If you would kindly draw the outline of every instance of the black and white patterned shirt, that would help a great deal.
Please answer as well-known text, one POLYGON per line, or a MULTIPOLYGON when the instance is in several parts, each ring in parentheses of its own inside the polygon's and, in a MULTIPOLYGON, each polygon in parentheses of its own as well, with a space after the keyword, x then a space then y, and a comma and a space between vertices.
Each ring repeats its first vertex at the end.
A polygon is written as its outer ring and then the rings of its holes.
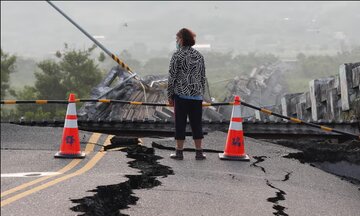
POLYGON ((189 46, 184 46, 186 47, 182 47, 174 53, 171 59, 169 68, 168 89, 168 98, 173 99, 175 93, 177 95, 190 96, 203 96, 205 91, 205 67, 204 58, 201 53, 189 46))

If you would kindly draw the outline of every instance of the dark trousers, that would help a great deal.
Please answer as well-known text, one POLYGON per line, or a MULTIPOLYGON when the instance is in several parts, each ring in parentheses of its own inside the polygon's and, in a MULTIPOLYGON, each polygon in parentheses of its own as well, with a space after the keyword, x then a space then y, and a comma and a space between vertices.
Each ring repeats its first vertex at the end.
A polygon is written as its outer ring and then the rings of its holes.
POLYGON ((187 117, 189 117, 190 127, 191 125, 193 139, 201 139, 205 136, 203 136, 202 125, 202 101, 200 100, 192 100, 179 98, 178 96, 175 96, 174 99, 175 124, 175 139, 178 140, 185 140, 185 133, 186 129, 187 117))

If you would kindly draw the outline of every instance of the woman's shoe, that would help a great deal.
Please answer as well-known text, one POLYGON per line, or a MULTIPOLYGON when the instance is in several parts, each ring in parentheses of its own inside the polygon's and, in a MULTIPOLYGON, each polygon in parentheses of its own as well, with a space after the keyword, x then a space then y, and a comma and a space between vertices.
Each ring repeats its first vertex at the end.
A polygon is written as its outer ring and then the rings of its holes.
POLYGON ((184 156, 183 158, 183 150, 177 150, 176 148, 175 153, 171 154, 170 157, 171 158, 177 160, 183 160, 184 156))
POLYGON ((206 159, 206 155, 203 154, 203 150, 202 149, 200 150, 196 150, 195 153, 196 151, 195 159, 198 160, 202 160, 206 159))

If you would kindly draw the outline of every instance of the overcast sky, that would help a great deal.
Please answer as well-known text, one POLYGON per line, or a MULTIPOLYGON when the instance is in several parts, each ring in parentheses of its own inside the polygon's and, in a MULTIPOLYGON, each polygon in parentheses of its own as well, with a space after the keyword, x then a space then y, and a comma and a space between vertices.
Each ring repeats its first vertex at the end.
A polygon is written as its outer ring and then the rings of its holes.
MULTIPOLYGON (((55 1, 54 3, 76 22, 92 35, 99 35, 106 36, 100 42, 111 51, 117 53, 122 50, 141 43, 145 45, 149 50, 170 50, 175 49, 175 34, 181 27, 188 27, 197 33, 197 43, 204 44, 211 44, 213 50, 242 52, 255 50, 266 51, 273 51, 311 49, 333 50, 339 48, 341 44, 352 47, 360 44, 360 2, 354 2, 214 2, 172 2, 160 1, 156 2, 92 1, 67 2, 55 1)), ((88 38, 45 1, 24 2, 20 1, 13 2, 1 1, 1 47, 5 52, 30 57, 42 57, 61 49, 66 41, 71 46, 79 48, 89 47, 92 43, 88 38)))

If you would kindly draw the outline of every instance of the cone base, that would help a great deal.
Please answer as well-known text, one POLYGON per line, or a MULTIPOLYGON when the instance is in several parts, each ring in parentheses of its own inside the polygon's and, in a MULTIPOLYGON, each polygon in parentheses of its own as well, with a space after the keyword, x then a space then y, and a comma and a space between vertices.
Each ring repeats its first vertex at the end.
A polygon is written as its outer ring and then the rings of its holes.
POLYGON ((69 159, 78 158, 85 158, 86 154, 85 156, 85 153, 81 152, 77 154, 66 154, 59 152, 58 152, 53 156, 56 158, 71 158, 69 159))
POLYGON ((250 161, 250 157, 248 155, 238 156, 228 156, 223 153, 219 153, 219 158, 222 160, 229 160, 244 161, 250 161))

